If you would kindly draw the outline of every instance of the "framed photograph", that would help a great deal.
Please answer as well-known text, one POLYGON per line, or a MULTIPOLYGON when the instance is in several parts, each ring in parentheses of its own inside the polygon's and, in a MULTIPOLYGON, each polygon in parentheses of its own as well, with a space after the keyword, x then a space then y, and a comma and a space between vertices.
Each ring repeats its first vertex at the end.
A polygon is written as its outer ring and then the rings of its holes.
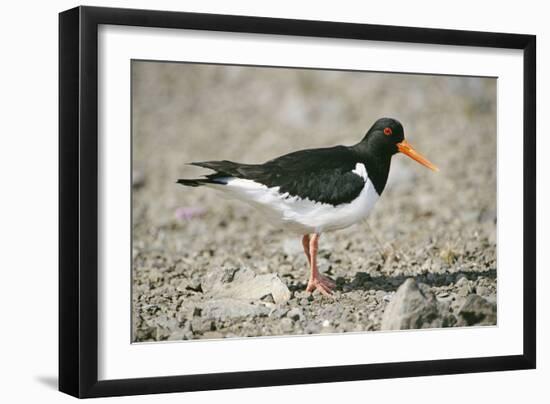
POLYGON ((59 389, 78 398, 449 374, 535 368, 535 294, 535 36, 527 35, 144 10, 79 7, 59 14, 60 149, 59 389))

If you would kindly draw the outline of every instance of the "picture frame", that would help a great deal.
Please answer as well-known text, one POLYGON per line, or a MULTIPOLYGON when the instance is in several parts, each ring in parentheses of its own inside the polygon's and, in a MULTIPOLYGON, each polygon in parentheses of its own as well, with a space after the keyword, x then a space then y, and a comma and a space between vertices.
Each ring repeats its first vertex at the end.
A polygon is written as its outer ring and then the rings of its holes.
POLYGON ((301 384, 510 370, 533 369, 536 365, 536 229, 535 218, 536 173, 535 169, 536 129, 536 37, 531 35, 479 32, 271 18, 144 10, 79 7, 60 13, 59 22, 59 249, 59 390, 79 398, 301 384), (381 41, 389 43, 474 47, 484 50, 499 49, 521 50, 523 57, 523 191, 523 250, 522 287, 523 353, 509 355, 329 366, 188 374, 103 380, 99 378, 99 335, 98 312, 101 283, 98 279, 98 267, 101 261, 99 221, 99 191, 101 152, 98 142, 98 114, 100 99, 98 95, 98 28, 103 25, 137 27, 157 29, 192 30, 198 32, 236 33, 364 41, 381 41))

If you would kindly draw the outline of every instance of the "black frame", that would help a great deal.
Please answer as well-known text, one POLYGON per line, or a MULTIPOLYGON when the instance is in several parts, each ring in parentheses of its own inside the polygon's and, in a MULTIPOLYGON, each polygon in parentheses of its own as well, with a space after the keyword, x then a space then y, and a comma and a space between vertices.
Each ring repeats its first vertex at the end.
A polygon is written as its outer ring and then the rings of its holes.
POLYGON ((79 7, 59 13, 59 279, 59 390, 77 397, 95 397, 313 383, 524 369, 533 369, 536 365, 536 165, 536 36, 527 35, 434 29, 272 18, 110 8, 79 7), (98 250, 98 155, 97 35, 99 24, 105 24, 318 37, 517 49, 523 50, 524 58, 524 151, 523 162, 524 194, 523 329, 523 355, 442 360, 274 370, 98 381, 98 326, 97 322, 98 290, 97 280, 98 250))

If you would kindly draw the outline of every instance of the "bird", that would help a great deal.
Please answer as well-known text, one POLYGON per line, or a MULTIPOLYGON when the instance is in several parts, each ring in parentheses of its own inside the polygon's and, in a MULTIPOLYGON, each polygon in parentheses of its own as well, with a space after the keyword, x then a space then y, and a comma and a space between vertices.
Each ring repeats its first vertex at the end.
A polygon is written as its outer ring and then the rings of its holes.
POLYGON ((193 162, 189 164, 210 170, 214 172, 196 179, 178 179, 177 183, 185 186, 196 187, 202 186, 218 190, 230 197, 246 202, 262 213, 273 225, 301 236, 302 246, 309 265, 309 277, 305 292, 318 291, 323 295, 331 296, 336 285, 332 279, 320 273, 317 262, 318 245, 321 234, 346 228, 360 222, 367 217, 384 190, 388 178, 392 156, 398 153, 404 154, 433 171, 438 171, 437 167, 415 150, 405 138, 402 124, 394 118, 379 118, 370 128, 359 143, 351 146, 340 145, 331 147, 299 150, 272 159, 262 164, 245 164, 226 160, 193 162))

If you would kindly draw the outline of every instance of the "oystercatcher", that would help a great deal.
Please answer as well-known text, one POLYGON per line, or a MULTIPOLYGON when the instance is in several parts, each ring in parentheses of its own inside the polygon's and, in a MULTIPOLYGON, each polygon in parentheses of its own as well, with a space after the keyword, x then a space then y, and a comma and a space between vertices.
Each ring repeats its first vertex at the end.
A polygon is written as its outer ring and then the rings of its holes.
POLYGON ((228 161, 193 162, 189 164, 210 169, 215 172, 198 179, 179 179, 177 183, 190 187, 205 186, 216 189, 248 203, 261 211, 271 223, 302 236, 302 245, 310 267, 310 275, 306 291, 311 292, 317 289, 324 295, 330 295, 335 285, 334 281, 319 273, 317 266, 318 241, 321 233, 345 228, 359 222, 367 216, 382 193, 387 181, 392 156, 400 151, 433 171, 438 171, 437 167, 422 156, 405 140, 403 127, 399 121, 389 118, 381 118, 376 121, 360 142, 355 145, 301 150, 278 157, 261 164, 245 164, 228 161))

